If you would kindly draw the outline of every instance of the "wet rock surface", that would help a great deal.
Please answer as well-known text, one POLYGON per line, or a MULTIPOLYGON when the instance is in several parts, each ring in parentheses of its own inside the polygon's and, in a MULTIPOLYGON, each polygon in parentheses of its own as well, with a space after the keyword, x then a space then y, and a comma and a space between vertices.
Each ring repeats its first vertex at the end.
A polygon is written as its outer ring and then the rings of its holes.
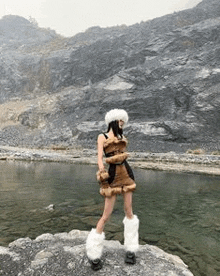
POLYGON ((124 263, 124 258, 125 252, 123 246, 117 241, 105 241, 105 247, 102 259, 104 264, 102 270, 95 272, 92 271, 85 252, 85 243, 88 232, 76 230, 72 230, 70 233, 50 234, 44 234, 38 237, 34 240, 27 238, 19 239, 9 244, 9 247, 0 247, 0 271, 1 275, 7 276, 17 275, 21 276, 44 275, 52 276, 53 275, 109 275, 147 275, 151 276, 162 275, 188 276, 193 275, 179 257, 166 253, 157 247, 148 245, 141 245, 137 255, 137 262, 135 266, 130 266, 124 263))
POLYGON ((130 120, 126 132, 131 150, 139 151, 166 152, 172 151, 185 152, 189 149, 202 148, 209 151, 219 150, 219 76, 220 72, 219 45, 220 3, 216 0, 204 0, 193 8, 130 26, 122 26, 103 29, 96 26, 71 38, 64 38, 51 31, 38 28, 33 22, 14 16, 9 16, 1 20, 0 27, 3 33, 0 60, 0 145, 31 147, 68 146, 95 148, 98 133, 106 130, 103 119, 106 111, 114 107, 124 108, 129 112, 130 120))

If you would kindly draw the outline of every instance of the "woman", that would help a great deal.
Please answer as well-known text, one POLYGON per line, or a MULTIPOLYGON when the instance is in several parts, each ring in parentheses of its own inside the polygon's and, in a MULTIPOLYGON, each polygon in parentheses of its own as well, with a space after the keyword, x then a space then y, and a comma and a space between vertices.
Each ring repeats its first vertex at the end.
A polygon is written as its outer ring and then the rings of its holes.
POLYGON ((98 137, 97 145, 98 149, 98 167, 97 178, 100 184, 100 194, 105 197, 105 204, 102 216, 98 222, 95 229, 93 228, 89 234, 86 243, 87 255, 90 261, 93 270, 98 270, 102 268, 102 264, 100 259, 102 254, 105 235, 104 234, 104 227, 112 212, 118 194, 122 194, 124 201, 124 207, 125 217, 123 221, 124 225, 124 244, 127 252, 126 253, 125 262, 131 264, 135 264, 136 260, 135 253, 138 249, 138 241, 139 237, 138 235, 139 221, 136 215, 133 215, 132 206, 132 193, 136 187, 132 171, 126 160, 128 156, 126 150, 127 140, 123 134, 123 127, 128 121, 128 115, 126 111, 122 109, 113 109, 108 112, 105 117, 105 121, 108 127, 107 133, 101 134, 98 137), (108 173, 106 171, 103 162, 103 151, 106 157, 106 161, 109 165, 108 173))

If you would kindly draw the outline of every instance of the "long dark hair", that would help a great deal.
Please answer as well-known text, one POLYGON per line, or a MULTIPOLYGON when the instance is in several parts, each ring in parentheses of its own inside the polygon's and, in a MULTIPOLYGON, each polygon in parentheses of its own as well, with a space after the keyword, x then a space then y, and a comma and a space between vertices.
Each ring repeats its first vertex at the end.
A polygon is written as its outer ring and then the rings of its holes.
POLYGON ((120 134, 121 139, 123 135, 123 131, 122 128, 119 128, 119 124, 118 120, 114 120, 116 121, 113 121, 109 123, 107 132, 111 131, 110 130, 111 128, 113 132, 115 137, 118 137, 120 134))

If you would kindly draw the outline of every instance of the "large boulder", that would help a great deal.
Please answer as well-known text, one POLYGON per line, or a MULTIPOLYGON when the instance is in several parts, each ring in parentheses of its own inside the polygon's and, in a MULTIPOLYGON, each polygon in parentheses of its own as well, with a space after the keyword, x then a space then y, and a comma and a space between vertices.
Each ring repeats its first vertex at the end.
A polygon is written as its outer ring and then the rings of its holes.
POLYGON ((51 234, 44 234, 33 240, 29 238, 22 238, 10 243, 8 247, 0 247, 0 263, 1 261, 0 273, 5 276, 17 275, 21 276, 42 275, 48 276, 57 275, 69 276, 70 275, 78 276, 89 275, 103 275, 107 276, 126 275, 152 276, 157 275, 194 276, 179 257, 167 253, 155 246, 145 245, 141 245, 137 255, 137 263, 133 267, 124 263, 125 252, 123 246, 117 241, 105 241, 103 256, 104 267, 96 273, 92 271, 86 255, 85 244, 88 232, 84 231, 74 230, 69 233, 51 234))

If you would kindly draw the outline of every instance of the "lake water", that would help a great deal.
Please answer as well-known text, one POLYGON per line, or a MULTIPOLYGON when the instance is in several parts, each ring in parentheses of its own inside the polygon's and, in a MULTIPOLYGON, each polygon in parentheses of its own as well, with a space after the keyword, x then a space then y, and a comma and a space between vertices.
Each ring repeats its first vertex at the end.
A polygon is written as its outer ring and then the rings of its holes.
MULTIPOLYGON (((138 188, 133 197, 133 207, 140 220, 140 244, 146 243, 153 244, 172 254, 180 256, 195 276, 213 276, 220 275, 220 177, 206 176, 187 174, 180 174, 147 170, 135 169, 134 172, 138 188)), ((0 161, 0 245, 7 246, 9 242, 22 237, 34 238, 43 233, 69 232, 73 229, 89 230, 94 226, 102 213, 103 199, 99 194, 99 187, 95 179, 96 166, 57 163, 29 162, 12 162, 0 161)), ((119 196, 112 216, 105 229, 107 239, 117 239, 123 242, 123 197, 119 196)))

